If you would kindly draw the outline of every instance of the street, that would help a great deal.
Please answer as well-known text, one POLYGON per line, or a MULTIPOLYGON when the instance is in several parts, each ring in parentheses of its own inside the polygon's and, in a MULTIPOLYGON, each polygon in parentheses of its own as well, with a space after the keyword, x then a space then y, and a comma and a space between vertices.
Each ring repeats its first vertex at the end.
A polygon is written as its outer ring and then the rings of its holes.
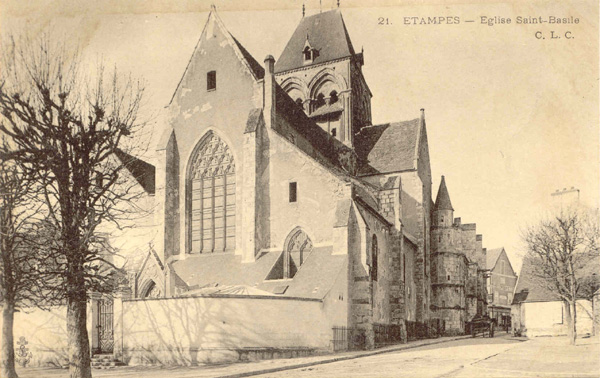
MULTIPOLYGON (((323 361, 331 360, 332 356, 323 356, 303 358, 273 360, 213 366, 175 367, 126 367, 109 370, 93 370, 94 377, 130 377, 153 378, 176 377, 180 378, 203 377, 229 377, 254 376, 266 378, 289 377, 319 377, 330 378, 353 377, 474 377, 600 377, 600 342, 598 338, 579 339, 577 346, 569 346, 566 337, 526 339, 516 339, 502 333, 493 338, 467 338, 408 349, 364 356, 360 353, 342 355, 341 358, 350 357, 339 362, 323 363, 323 361), (267 370, 286 369, 277 372, 262 374, 267 370), (291 366, 305 364, 303 368, 290 369, 291 366)), ((68 377, 67 371, 55 369, 18 369, 19 376, 23 378, 44 377, 68 377)))

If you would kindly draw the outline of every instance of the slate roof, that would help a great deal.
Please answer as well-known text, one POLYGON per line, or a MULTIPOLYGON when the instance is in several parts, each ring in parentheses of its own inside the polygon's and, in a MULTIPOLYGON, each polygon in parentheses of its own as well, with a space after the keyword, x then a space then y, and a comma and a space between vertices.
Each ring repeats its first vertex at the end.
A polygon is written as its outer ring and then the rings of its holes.
POLYGON ((535 263, 533 259, 526 257, 523 261, 522 267, 516 285, 512 304, 518 304, 522 302, 554 301, 561 300, 559 296, 539 284, 533 274, 535 263))
MULTIPOLYGON (((329 164, 346 172, 346 168, 342 164, 339 158, 340 153, 344 152, 350 154, 354 153, 351 149, 335 138, 319 126, 307 116, 303 109, 276 83, 276 106, 277 116, 286 120, 289 125, 305 139, 309 142, 311 146, 321 154, 326 159, 329 164)), ((308 151, 304 151, 309 155, 313 155, 308 151)), ((300 148, 303 146, 296 145, 300 148)))
POLYGON ((445 178, 442 174, 442 176, 439 189, 437 195, 434 207, 434 210, 454 210, 452 206, 449 194, 445 182, 445 178))
POLYGON ((152 165, 125 152, 117 148, 114 153, 125 167, 148 194, 155 194, 155 167, 152 165))
POLYGON ((237 39, 230 34, 233 40, 239 49, 254 75, 258 79, 263 79, 265 73, 264 69, 261 64, 256 61, 252 55, 245 49, 237 39))
POLYGON ((355 136, 355 148, 358 156, 365 164, 361 167, 360 174, 364 175, 395 172, 417 169, 416 162, 418 155, 418 147, 421 125, 421 120, 418 118, 413 120, 365 127, 355 136))
POLYGON ((499 257, 504 249, 503 247, 499 248, 493 249, 488 249, 486 253, 486 269, 492 270, 495 266, 499 257))
POLYGON ((289 286, 282 296, 322 299, 330 290, 339 274, 346 274, 347 255, 332 255, 332 247, 314 248, 296 274, 293 279, 264 281, 282 252, 272 252, 264 253, 253 263, 241 263, 241 256, 230 253, 224 254, 208 254, 190 255, 184 260, 172 262, 172 267, 175 272, 187 285, 200 293, 205 292, 217 292, 219 289, 205 289, 211 287, 222 287, 227 288, 245 286, 272 293, 280 286, 289 286))
POLYGON ((330 11, 319 13, 303 18, 294 32, 276 63, 275 68, 276 73, 282 72, 306 66, 304 63, 304 58, 302 53, 308 36, 308 41, 311 47, 319 52, 312 64, 318 64, 346 57, 354 56, 355 52, 351 42, 340 10, 336 9, 330 11))

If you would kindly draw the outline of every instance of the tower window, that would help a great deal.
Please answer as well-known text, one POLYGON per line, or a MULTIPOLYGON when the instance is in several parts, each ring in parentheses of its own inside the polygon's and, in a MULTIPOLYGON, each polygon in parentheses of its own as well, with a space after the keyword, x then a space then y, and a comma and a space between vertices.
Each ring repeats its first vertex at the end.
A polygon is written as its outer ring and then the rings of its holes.
POLYGON ((297 202, 297 183, 295 182, 290 182, 289 185, 289 201, 290 203, 297 202))
POLYGON ((336 129, 337 128, 333 128, 331 131, 331 135, 334 137, 336 137, 337 132, 336 129))
POLYGON ((329 103, 332 104, 336 103, 338 100, 338 95, 336 91, 335 90, 330 93, 330 98, 329 103))
POLYGON ((211 71, 207 73, 207 89, 208 91, 217 89, 216 88, 216 71, 211 71))
POLYGON ((323 94, 321 93, 317 95, 315 106, 315 109, 317 109, 325 105, 325 99, 323 94))

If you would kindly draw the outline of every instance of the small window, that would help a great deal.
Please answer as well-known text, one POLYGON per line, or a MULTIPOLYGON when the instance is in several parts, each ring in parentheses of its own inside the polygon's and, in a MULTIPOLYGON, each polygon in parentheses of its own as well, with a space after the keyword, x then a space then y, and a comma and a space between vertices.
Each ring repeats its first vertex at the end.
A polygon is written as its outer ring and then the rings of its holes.
POLYGON ((336 137, 337 132, 336 129, 337 128, 333 128, 331 131, 331 135, 334 137, 336 137))
POLYGON ((208 91, 217 89, 216 88, 216 71, 211 71, 207 73, 207 89, 208 91))
POLYGON ((297 202, 297 183, 295 182, 290 182, 289 185, 289 201, 290 203, 297 202))
POLYGON ((372 252, 371 261, 371 280, 373 281, 377 281, 378 277, 378 245, 376 236, 374 235, 372 239, 372 247, 371 254, 372 252))
POLYGON ((301 98, 297 98, 295 101, 298 105, 302 107, 303 103, 303 100, 301 98))
POLYGON ((450 275, 447 275, 447 280, 450 281, 450 275))
POLYGON ((311 50, 308 46, 303 50, 304 60, 307 61, 311 61, 312 59, 312 54, 311 50))

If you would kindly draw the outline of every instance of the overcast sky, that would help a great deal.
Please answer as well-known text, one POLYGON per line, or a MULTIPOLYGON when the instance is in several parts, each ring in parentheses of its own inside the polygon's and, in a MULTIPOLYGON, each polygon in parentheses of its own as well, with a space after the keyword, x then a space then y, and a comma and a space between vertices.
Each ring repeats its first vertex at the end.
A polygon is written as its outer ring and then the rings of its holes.
MULTIPOLYGON (((505 247, 516 268, 520 267, 521 244, 519 240, 519 229, 543 215, 551 205, 551 191, 574 186, 581 190, 581 201, 596 208, 599 202, 598 63, 598 1, 583 1, 527 5, 516 2, 488 5, 414 5, 390 6, 398 2, 381 0, 379 9, 358 7, 361 2, 340 0, 343 14, 355 51, 364 47, 365 60, 364 74, 372 94, 373 124, 417 118, 420 108, 425 108, 435 198, 441 175, 445 175, 455 213, 465 223, 475 222, 487 248, 505 247), (405 17, 444 17, 460 17, 460 24, 405 25, 405 17), (543 18, 579 18, 578 24, 517 24, 517 16, 543 18), (511 18, 511 24, 487 25, 481 24, 481 16, 511 18)), ((1 2, 1 31, 25 29, 35 34, 48 28, 79 40, 88 56, 101 57, 107 62, 147 80, 148 108, 156 113, 167 104, 184 70, 207 19, 210 1, 104 1, 100 6, 91 1, 9 1, 1 2)), ((268 53, 278 57, 302 16, 302 1, 256 1, 251 2, 233 1, 214 1, 221 17, 229 30, 260 63, 268 53)), ((319 1, 306 1, 308 15, 319 11, 319 1)), ((322 10, 332 9, 336 1, 323 0, 322 10)))

